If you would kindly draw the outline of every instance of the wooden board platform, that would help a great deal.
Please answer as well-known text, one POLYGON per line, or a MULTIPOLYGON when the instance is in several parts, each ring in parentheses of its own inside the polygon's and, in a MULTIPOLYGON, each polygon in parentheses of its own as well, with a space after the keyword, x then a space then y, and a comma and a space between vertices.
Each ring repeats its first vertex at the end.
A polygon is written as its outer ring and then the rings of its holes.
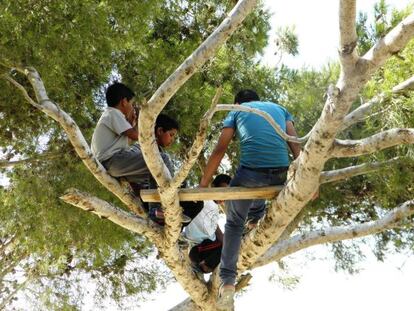
MULTIPOLYGON (((269 187, 251 188, 239 187, 217 188, 203 188, 181 189, 179 191, 179 197, 180 201, 189 201, 212 200, 227 200, 260 199, 270 199, 274 197, 279 193, 283 186, 271 186, 269 187)), ((160 197, 157 189, 140 190, 141 199, 145 202, 160 202, 160 197)))

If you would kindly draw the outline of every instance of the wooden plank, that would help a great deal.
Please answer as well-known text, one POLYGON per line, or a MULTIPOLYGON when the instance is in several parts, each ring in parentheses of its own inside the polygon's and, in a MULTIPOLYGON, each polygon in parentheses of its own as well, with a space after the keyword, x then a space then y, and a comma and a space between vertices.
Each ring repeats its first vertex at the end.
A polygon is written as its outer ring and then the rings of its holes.
MULTIPOLYGON (((267 187, 253 188, 238 187, 216 188, 203 188, 181 189, 179 191, 179 200, 182 201, 216 200, 228 200, 261 199, 270 199, 274 197, 279 193, 283 186, 271 186, 267 187)), ((141 199, 145 202, 160 202, 160 197, 157 189, 149 189, 140 191, 141 199)))

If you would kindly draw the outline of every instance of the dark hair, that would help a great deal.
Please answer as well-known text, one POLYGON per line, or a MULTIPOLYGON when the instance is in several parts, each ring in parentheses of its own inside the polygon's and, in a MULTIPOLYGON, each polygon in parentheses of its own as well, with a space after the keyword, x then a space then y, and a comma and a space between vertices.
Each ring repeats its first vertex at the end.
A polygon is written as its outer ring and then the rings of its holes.
POLYGON ((223 183, 230 184, 231 178, 229 175, 225 174, 220 174, 216 176, 212 182, 213 187, 221 187, 219 186, 223 183))
POLYGON ((258 95, 254 90, 246 89, 238 92, 236 96, 235 95, 234 103, 238 103, 241 104, 247 102, 256 101, 260 101, 260 99, 258 95))
POLYGON ((179 126, 178 122, 174 119, 164 114, 159 114, 156 120, 155 129, 156 130, 161 127, 164 131, 169 131, 167 130, 175 129, 179 130, 179 126))
POLYGON ((108 106, 111 107, 116 107, 122 99, 126 98, 128 101, 132 99, 135 95, 133 91, 130 88, 123 84, 118 82, 115 82, 115 83, 111 85, 107 88, 106 95, 106 101, 108 106))
POLYGON ((189 253, 190 260, 197 265, 204 260, 206 265, 213 270, 217 267, 220 262, 222 247, 222 243, 218 241, 212 241, 208 239, 201 243, 192 247, 189 253))

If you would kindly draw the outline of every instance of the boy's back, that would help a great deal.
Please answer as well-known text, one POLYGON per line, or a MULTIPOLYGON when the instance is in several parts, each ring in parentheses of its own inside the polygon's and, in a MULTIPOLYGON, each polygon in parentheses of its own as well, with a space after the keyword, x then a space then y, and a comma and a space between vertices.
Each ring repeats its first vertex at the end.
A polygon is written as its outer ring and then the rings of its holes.
POLYGON ((204 240, 209 239, 213 241, 216 239, 215 233, 216 231, 219 218, 219 209, 216 203, 210 200, 204 202, 204 207, 190 223, 185 229, 184 236, 188 239, 195 243, 200 243, 204 240))

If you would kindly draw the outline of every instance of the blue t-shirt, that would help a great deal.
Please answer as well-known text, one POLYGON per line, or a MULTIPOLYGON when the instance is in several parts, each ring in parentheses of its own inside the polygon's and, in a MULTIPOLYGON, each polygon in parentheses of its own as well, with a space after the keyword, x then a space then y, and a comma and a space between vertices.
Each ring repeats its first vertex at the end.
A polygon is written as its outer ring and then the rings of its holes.
MULTIPOLYGON (((223 128, 234 128, 240 140, 241 152, 241 158, 240 165, 252 168, 268 168, 285 167, 289 166, 288 149, 287 143, 279 136, 271 125, 262 117, 257 114, 239 111, 231 111, 223 122, 223 128)), ((264 102, 256 101, 241 104, 244 106, 254 108, 268 113, 283 130, 286 131, 286 121, 293 121, 292 117, 286 109, 272 102, 264 102)))

